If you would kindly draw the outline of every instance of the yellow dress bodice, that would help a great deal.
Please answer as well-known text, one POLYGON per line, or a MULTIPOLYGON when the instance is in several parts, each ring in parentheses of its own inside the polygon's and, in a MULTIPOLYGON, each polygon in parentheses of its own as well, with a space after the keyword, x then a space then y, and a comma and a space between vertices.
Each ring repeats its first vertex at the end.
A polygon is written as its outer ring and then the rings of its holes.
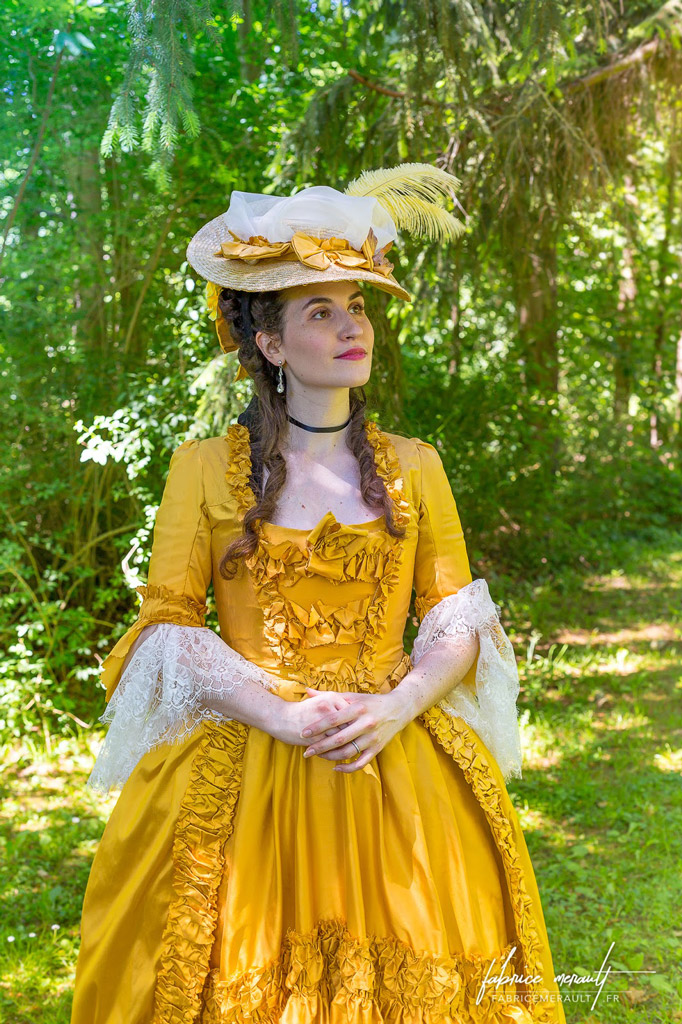
MULTIPOLYGON (((458 510, 437 449, 420 439, 385 433, 370 421, 366 427, 377 469, 393 501, 395 524, 405 528, 404 537, 395 537, 387 530, 384 515, 362 524, 342 524, 329 510, 312 529, 296 529, 262 521, 258 527, 258 547, 232 579, 224 579, 218 568, 228 544, 241 533, 244 513, 256 503, 250 484, 251 459, 248 428, 237 423, 229 426, 226 436, 187 441, 174 452, 155 527, 147 584, 136 588, 144 599, 137 619, 104 661, 103 678, 109 700, 118 680, 124 658, 145 623, 165 621, 197 626, 205 623, 207 589, 212 582, 221 638, 246 658, 282 679, 280 695, 295 700, 309 685, 320 689, 386 691, 408 670, 410 662, 402 644, 413 588, 416 592, 415 607, 419 619, 444 596, 455 593, 472 579, 458 510)), ((464 682, 474 686, 475 663, 464 682)))

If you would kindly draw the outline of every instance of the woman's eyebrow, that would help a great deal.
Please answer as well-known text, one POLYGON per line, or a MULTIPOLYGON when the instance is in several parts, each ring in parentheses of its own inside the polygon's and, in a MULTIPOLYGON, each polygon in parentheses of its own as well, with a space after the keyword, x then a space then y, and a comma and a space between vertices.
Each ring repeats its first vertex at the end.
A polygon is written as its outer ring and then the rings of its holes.
MULTIPOLYGON (((317 302, 322 302, 331 303, 332 301, 331 299, 326 297, 318 296, 310 299, 301 307, 301 311, 303 311, 310 305, 317 302)), ((350 296, 348 300, 349 301, 358 297, 362 297, 363 295, 362 291, 358 291, 350 296)))

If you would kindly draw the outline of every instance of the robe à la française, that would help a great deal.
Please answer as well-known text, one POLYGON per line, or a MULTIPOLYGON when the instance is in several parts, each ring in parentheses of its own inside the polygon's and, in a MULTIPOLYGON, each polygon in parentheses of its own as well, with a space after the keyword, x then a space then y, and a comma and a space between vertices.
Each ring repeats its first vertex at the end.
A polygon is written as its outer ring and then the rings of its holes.
MULTIPOLYGON (((181 742, 161 742, 143 753, 124 782, 94 857, 84 899, 71 1024, 214 1024, 237 1021, 300 1024, 565 1024, 538 890, 527 846, 499 764, 474 728, 443 701, 413 718, 364 768, 349 774, 333 772, 334 763, 233 719, 200 721, 181 742), (482 983, 487 978, 513 974, 526 980, 482 983)), ((228 543, 241 532, 243 515, 254 503, 248 428, 234 423, 223 436, 187 441, 174 451, 155 524, 152 551, 137 618, 102 664, 107 702, 116 691, 124 659, 146 625, 157 623, 190 637, 205 633, 206 595, 212 584, 222 642, 278 679, 278 696, 287 701, 306 699, 306 687, 385 694, 413 667, 403 639, 413 589, 419 623, 473 582, 457 506, 437 449, 427 442, 384 431, 368 420, 367 434, 405 536, 396 539, 386 530, 384 516, 359 524, 342 524, 330 511, 310 530, 260 521, 258 548, 233 579, 223 579, 217 568, 228 543)), ((484 670, 475 662, 458 686, 473 694, 484 670)))

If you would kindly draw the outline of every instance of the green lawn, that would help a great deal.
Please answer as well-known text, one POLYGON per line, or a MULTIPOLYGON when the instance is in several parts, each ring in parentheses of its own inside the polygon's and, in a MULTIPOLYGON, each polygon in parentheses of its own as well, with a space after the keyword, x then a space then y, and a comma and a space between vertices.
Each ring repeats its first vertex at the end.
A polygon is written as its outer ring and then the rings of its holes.
MULTIPOLYGON (((511 619, 519 622, 527 611, 540 634, 531 663, 520 665, 527 706, 523 715, 524 777, 509 786, 524 827, 540 886, 556 973, 595 974, 607 955, 612 970, 593 1009, 595 984, 561 987, 574 1001, 564 1003, 568 1022, 660 1024, 682 1020, 682 751, 682 538, 678 534, 655 546, 619 548, 618 571, 563 577, 560 591, 551 585, 540 588, 511 619), (589 1001, 576 1001, 589 989, 589 1001)), ((530 646, 527 637, 511 635, 518 655, 530 646)))
MULTIPOLYGON (((608 558, 620 568, 610 573, 567 572, 540 585, 505 583, 506 602, 492 588, 520 660, 525 776, 508 787, 525 829, 543 901, 556 970, 570 975, 596 972, 613 944, 608 960, 612 970, 593 1009, 595 985, 562 987, 573 998, 589 988, 587 1002, 565 1002, 568 1023, 672 1024, 682 1020, 682 784, 682 713, 680 706, 682 647, 682 534, 643 544, 620 545, 608 558)), ((66 741, 53 738, 49 752, 30 743, 4 753, 0 814, 0 900, 0 1019, 12 1024, 68 1024, 81 903, 91 861, 116 796, 104 801, 83 788, 103 733, 92 731, 66 741)))

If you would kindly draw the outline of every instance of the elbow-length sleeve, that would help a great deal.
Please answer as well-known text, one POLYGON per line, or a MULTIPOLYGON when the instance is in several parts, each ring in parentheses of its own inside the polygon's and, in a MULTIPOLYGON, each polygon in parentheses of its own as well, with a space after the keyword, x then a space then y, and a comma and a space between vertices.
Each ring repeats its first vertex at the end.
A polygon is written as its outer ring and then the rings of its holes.
POLYGON ((111 787, 121 788, 142 756, 161 743, 182 743, 203 720, 224 721, 226 716, 209 705, 209 699, 223 696, 249 680, 276 692, 275 678, 228 646, 213 630, 205 627, 206 596, 212 573, 211 527, 206 508, 199 440, 191 439, 175 449, 155 522, 147 585, 136 588, 143 598, 136 620, 118 642, 103 663, 103 677, 107 690, 107 706, 99 721, 110 725, 86 785, 90 788, 106 795, 111 787))
POLYGON ((166 482, 154 526, 152 548, 148 569, 148 583, 135 588, 143 599, 135 621, 119 640, 102 663, 101 679, 106 689, 106 701, 110 700, 118 684, 125 659, 145 627, 151 623, 171 622, 187 626, 204 626, 207 607, 205 601, 211 577, 211 531, 205 505, 199 439, 190 439, 179 446, 172 454, 166 482))
POLYGON ((512 776, 521 777, 521 750, 516 701, 519 691, 519 677, 513 648, 500 622, 500 607, 492 601, 485 578, 472 579, 464 535, 455 499, 438 451, 432 444, 416 439, 421 469, 420 481, 418 536, 414 573, 415 607, 420 624, 411 655, 413 666, 434 647, 456 649, 469 645, 474 636, 479 642, 475 661, 463 678, 437 703, 446 713, 460 717, 470 725, 488 748, 506 779, 512 776))

